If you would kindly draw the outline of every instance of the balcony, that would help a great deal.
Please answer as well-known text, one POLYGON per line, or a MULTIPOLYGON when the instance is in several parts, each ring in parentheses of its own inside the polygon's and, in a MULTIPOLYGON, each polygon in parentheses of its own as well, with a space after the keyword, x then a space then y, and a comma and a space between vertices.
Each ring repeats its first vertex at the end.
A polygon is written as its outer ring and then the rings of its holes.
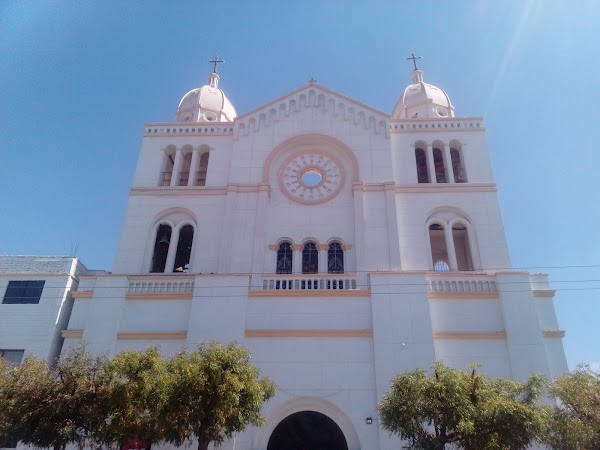
POLYGON ((498 298, 498 292, 495 277, 485 274, 472 274, 456 272, 447 272, 445 273, 429 273, 427 276, 427 282, 428 292, 430 297, 445 296, 451 296, 455 295, 460 296, 479 297, 477 296, 498 298))
POLYGON ((338 295, 342 296, 347 295, 358 295, 362 296, 370 294, 366 287, 366 276, 364 280, 356 274, 273 274, 271 275, 256 275, 253 279, 251 285, 251 296, 260 296, 260 293, 271 296, 286 295, 296 296, 299 295, 338 295))

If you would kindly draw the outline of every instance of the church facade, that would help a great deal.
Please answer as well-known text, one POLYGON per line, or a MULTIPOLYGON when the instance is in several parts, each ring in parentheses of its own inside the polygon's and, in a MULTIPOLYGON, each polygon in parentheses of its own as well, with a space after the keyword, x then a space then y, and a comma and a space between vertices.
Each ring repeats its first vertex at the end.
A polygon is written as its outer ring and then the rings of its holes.
POLYGON ((159 345, 167 355, 209 340, 236 341, 251 350, 253 363, 279 386, 277 395, 264 406, 265 427, 248 429, 222 448, 241 450, 284 450, 289 435, 305 436, 299 447, 359 450, 398 449, 401 442, 380 429, 376 408, 395 374, 417 368, 428 369, 436 359, 461 369, 478 362, 486 375, 523 380, 534 371, 552 377, 568 370, 552 300, 554 294, 545 275, 512 270, 486 142, 483 117, 458 117, 448 95, 440 88, 427 83, 416 66, 409 84, 390 114, 374 109, 313 82, 240 116, 220 88, 216 67, 207 84, 185 94, 178 107, 175 122, 146 124, 119 248, 112 273, 81 277, 67 329, 62 332, 66 349, 85 341, 93 352, 115 354, 123 350, 159 345))

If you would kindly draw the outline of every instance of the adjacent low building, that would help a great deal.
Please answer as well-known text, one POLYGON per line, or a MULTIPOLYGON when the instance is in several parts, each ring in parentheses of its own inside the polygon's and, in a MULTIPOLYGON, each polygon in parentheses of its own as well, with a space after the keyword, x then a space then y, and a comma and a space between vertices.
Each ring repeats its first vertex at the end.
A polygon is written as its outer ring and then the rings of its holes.
POLYGON ((88 272, 82 262, 73 257, 39 256, 0 256, 0 293, 1 297, 0 308, 0 356, 16 364, 20 363, 25 355, 32 355, 52 363, 60 354, 63 341, 61 332, 67 326, 73 304, 72 292, 77 289, 80 277, 88 272))

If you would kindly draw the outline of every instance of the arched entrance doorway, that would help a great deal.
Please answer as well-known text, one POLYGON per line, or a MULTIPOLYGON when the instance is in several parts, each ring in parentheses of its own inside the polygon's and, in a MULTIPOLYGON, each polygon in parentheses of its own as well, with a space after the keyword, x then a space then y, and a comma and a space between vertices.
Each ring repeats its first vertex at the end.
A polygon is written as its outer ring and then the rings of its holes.
POLYGON ((281 421, 274 430, 269 439, 267 450, 348 450, 347 443, 343 433, 337 424, 331 419, 325 415, 314 411, 302 411, 290 415, 281 421))

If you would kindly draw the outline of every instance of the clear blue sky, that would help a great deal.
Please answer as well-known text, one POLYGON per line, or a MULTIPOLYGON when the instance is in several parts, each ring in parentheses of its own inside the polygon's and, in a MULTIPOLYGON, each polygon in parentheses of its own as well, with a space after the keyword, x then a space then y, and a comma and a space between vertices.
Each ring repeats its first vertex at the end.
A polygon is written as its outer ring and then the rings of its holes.
POLYGON ((206 62, 217 52, 223 59, 220 84, 241 114, 316 78, 319 83, 389 113, 409 81, 411 65, 405 58, 413 51, 421 56, 425 79, 447 90, 459 115, 483 115, 514 267, 549 272, 558 293, 555 299, 560 326, 568 332, 564 341, 570 368, 581 362, 600 364, 600 281, 600 248, 600 233, 594 229, 600 222, 599 180, 600 78, 600 2, 551 0, 457 1, 213 1, 36 1, 0 1, 0 253, 65 255, 78 245, 78 255, 89 268, 111 269, 145 122, 171 121, 181 96, 190 89, 205 83, 210 67, 206 62))

